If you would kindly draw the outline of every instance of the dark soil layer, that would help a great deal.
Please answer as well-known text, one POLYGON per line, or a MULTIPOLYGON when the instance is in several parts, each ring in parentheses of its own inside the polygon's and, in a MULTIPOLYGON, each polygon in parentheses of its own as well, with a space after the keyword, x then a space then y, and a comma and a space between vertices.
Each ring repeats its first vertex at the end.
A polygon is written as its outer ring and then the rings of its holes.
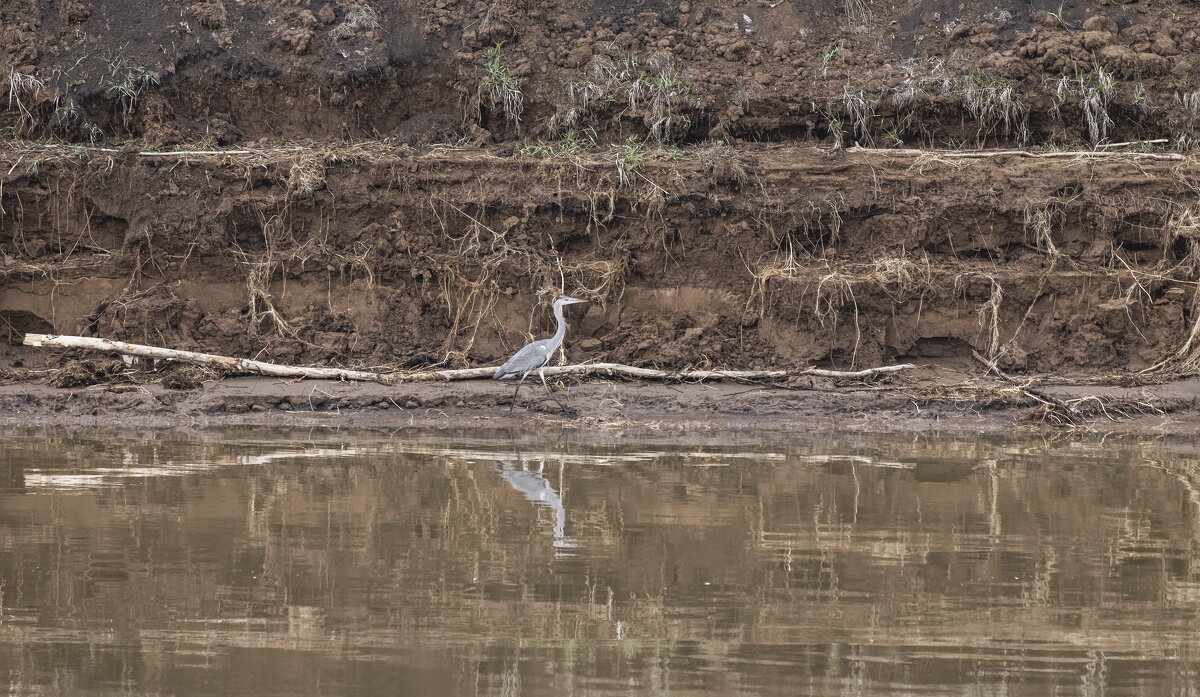
POLYGON ((1000 0, 983 4, 939 0, 675 1, 383 0, 146 1, 138 0, 7 0, 0 8, 0 65, 39 80, 42 88, 21 90, 22 108, 0 115, 0 125, 31 136, 55 135, 80 141, 135 137, 162 145, 207 141, 216 146, 267 138, 503 139, 557 136, 565 128, 588 129, 600 140, 642 139, 652 132, 689 143, 715 137, 781 141, 816 138, 832 141, 837 130, 849 140, 890 146, 899 141, 920 146, 1021 140, 1038 143, 1159 138, 1191 141, 1200 108, 1194 76, 1200 68, 1200 6, 1185 0, 1000 0), (520 92, 520 111, 493 88, 500 79, 520 92), (501 59, 489 68, 487 50, 502 45, 501 59))

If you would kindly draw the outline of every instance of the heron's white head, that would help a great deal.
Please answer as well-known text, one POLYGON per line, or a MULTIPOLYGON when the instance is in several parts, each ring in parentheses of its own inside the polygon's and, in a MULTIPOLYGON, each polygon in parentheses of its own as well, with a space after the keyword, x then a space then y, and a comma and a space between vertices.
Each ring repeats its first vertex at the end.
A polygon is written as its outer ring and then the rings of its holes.
POLYGON ((586 300, 571 297, 565 295, 561 295, 555 300, 554 304, 558 306, 563 306, 571 304, 586 302, 586 300))

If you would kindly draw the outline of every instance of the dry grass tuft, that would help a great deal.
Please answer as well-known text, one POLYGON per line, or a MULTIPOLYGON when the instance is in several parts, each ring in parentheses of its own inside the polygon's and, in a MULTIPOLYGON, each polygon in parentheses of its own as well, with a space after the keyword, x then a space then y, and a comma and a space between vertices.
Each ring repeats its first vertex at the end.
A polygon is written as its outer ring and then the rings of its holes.
POLYGON ((813 309, 813 313, 822 327, 826 326, 827 321, 835 322, 840 315, 842 308, 849 303, 854 304, 857 310, 851 277, 837 269, 832 269, 827 273, 821 276, 817 282, 813 309))
POLYGON ((916 88, 939 85, 942 98, 959 100, 978 125, 976 140, 980 143, 999 132, 1006 136, 1013 135, 1022 143, 1029 139, 1027 109, 1021 100, 1015 83, 992 73, 985 69, 976 67, 957 74, 947 74, 940 61, 932 67, 928 77, 916 79, 916 88))
POLYGON ((856 88, 847 83, 843 88, 842 93, 838 99, 842 112, 848 120, 851 131, 855 136, 859 144, 865 147, 873 147, 872 121, 875 117, 875 111, 878 101, 873 95, 868 95, 862 87, 856 88))
POLYGON ((1115 75, 1098 65, 1089 73, 1080 73, 1074 78, 1063 76, 1053 82, 1054 103, 1052 110, 1056 115, 1069 100, 1078 100, 1078 104, 1090 142, 1094 147, 1106 140, 1108 129, 1114 124, 1109 112, 1110 104, 1116 88, 1115 75))
POLYGON ((1053 232, 1056 227, 1061 227, 1066 214, 1058 207, 1049 205, 1036 209, 1027 206, 1024 211, 1024 227, 1027 233, 1031 232, 1033 237, 1032 244, 1037 250, 1053 259, 1057 259, 1061 254, 1053 240, 1053 232))
POLYGON ((1169 246, 1182 239, 1187 243, 1187 255, 1181 262, 1181 266, 1194 274, 1200 271, 1200 218, 1190 206, 1180 205, 1171 208, 1164 224, 1165 246, 1169 246))
POLYGON ((832 269, 818 280, 816 287, 813 313, 823 328, 828 320, 835 327, 843 309, 848 303, 852 306, 855 331, 854 345, 851 353, 850 368, 853 369, 857 363, 857 354, 861 344, 861 328, 859 318, 859 310, 850 277, 836 269, 832 269))
POLYGON ((918 292, 922 293, 933 288, 933 268, 927 252, 922 252, 921 262, 915 261, 902 252, 893 256, 881 256, 872 261, 869 277, 896 302, 903 302, 918 292))
POLYGON ((298 196, 309 196, 325 184, 325 162, 323 158, 307 158, 298 160, 292 164, 288 172, 287 189, 289 195, 298 196))
POLYGON ((1023 421, 1043 424, 1059 428, 1071 428, 1081 425, 1080 419, 1058 406, 1050 403, 1040 403, 1033 407, 1022 417, 1023 421))
POLYGON ((1000 335, 1000 313, 1004 294, 1001 286, 993 275, 984 273, 972 272, 966 272, 955 276, 953 285, 955 294, 961 297, 966 297, 967 283, 973 278, 979 278, 988 281, 990 288, 989 299, 981 304, 976 310, 979 329, 984 336, 985 349, 984 356, 994 365, 1003 352, 1004 347, 1001 342, 1000 335))
POLYGON ((264 213, 258 212, 264 240, 264 251, 255 258, 242 252, 242 262, 247 268, 247 288, 250 319, 256 330, 261 328, 264 322, 268 322, 274 331, 282 337, 296 338, 296 331, 277 309, 270 288, 271 282, 289 248, 293 248, 295 243, 282 215, 267 217, 264 213))
POLYGON ((749 177, 747 172, 736 149, 728 144, 723 140, 715 140, 700 153, 700 159, 709 175, 718 182, 732 182, 740 186, 746 183, 749 177))
POLYGON ((621 112, 616 116, 627 115, 641 117, 651 139, 661 142, 675 138, 685 133, 692 123, 684 112, 693 83, 668 52, 655 53, 645 60, 614 45, 610 45, 613 56, 599 55, 593 63, 592 73, 588 78, 565 83, 566 103, 559 106, 548 122, 548 131, 556 134, 584 127, 598 105, 612 104, 621 105, 621 112))
POLYGON ((760 321, 765 319, 768 302, 768 292, 771 281, 775 279, 794 279, 801 269, 793 253, 789 251, 782 259, 761 266, 757 269, 752 268, 748 263, 744 262, 753 280, 746 304, 746 310, 758 299, 758 308, 757 315, 760 321))
POLYGON ((330 36, 336 40, 344 40, 376 30, 381 26, 379 13, 372 7, 366 4, 351 4, 345 8, 344 19, 330 31, 330 36))
POLYGON ((594 260, 569 263, 564 263, 556 257, 555 264, 558 275, 558 285, 545 285, 537 291, 537 296, 553 298, 562 293, 598 304, 603 308, 610 299, 618 299, 624 294, 624 279, 628 264, 628 260, 624 258, 613 260, 594 260))
POLYGON ((870 0, 844 0, 844 9, 847 21, 848 28, 855 33, 863 33, 868 30, 871 15, 868 4, 870 0))
POLYGON ((907 393, 910 398, 924 403, 933 402, 970 403, 984 408, 996 404, 1020 404, 1030 398, 1019 388, 1014 386, 983 386, 970 381, 951 384, 932 384, 915 388, 907 393))
POLYGON ((22 130, 32 127, 35 123, 35 119, 31 109, 33 105, 45 96, 47 90, 44 82, 35 76, 18 72, 14 66, 10 71, 8 82, 8 108, 11 109, 15 103, 20 116, 20 126, 22 130))
POLYGON ((438 269, 442 294, 451 322, 451 327, 441 348, 444 364, 466 366, 468 353, 476 340, 481 326, 487 317, 494 317, 495 307, 500 291, 496 278, 502 258, 494 256, 478 265, 478 271, 473 279, 460 271, 457 265, 441 264, 438 269), (459 345, 460 338, 465 340, 459 345))
POLYGON ((479 107, 485 99, 493 107, 499 107, 507 120, 520 135, 522 126, 521 121, 524 104, 524 98, 521 88, 524 78, 514 75, 504 59, 503 50, 504 42, 500 42, 486 50, 485 73, 479 84, 474 102, 473 110, 477 121, 479 117, 479 107))

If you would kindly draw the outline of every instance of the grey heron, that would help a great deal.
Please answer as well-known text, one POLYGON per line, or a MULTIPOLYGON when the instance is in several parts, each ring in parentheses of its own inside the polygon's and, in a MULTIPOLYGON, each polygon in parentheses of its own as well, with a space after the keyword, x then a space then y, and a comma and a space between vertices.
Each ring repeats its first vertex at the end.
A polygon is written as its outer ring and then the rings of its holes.
POLYGON ((542 382, 552 397, 565 410, 566 408, 553 394, 546 382, 544 368, 561 345, 565 336, 567 325, 563 315, 563 308, 567 305, 586 301, 561 294, 553 303, 553 312, 558 325, 553 337, 532 342, 522 348, 505 363, 498 368, 492 377, 497 380, 502 380, 519 377, 510 405, 509 413, 511 414, 520 386, 530 373, 536 371, 542 382))

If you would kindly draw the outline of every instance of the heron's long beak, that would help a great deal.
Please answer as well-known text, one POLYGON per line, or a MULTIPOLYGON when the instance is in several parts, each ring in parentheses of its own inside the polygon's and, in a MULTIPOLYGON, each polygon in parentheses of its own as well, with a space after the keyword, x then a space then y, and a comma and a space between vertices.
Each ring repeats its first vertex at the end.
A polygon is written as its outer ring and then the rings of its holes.
POLYGON ((568 298, 568 301, 564 304, 571 304, 587 302, 586 300, 574 298, 568 298))

